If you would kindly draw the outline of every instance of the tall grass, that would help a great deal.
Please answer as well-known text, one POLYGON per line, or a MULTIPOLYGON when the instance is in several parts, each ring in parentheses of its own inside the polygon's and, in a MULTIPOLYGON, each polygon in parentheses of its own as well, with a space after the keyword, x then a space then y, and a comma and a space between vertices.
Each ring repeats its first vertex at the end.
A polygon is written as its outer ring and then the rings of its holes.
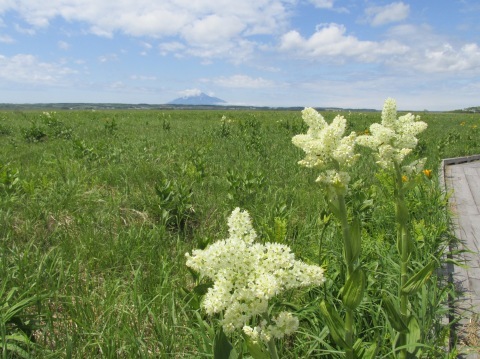
MULTIPOLYGON (((319 309, 320 300, 328 297, 334 306, 346 271, 332 259, 342 255, 341 231, 329 217, 329 211, 311 173, 296 164, 302 153, 291 144, 292 136, 305 131, 299 112, 220 111, 70 111, 46 114, 38 112, 0 112, 0 269, 1 353, 3 357, 130 358, 134 357, 195 358, 213 357, 212 345, 215 335, 215 320, 205 317, 199 306, 202 292, 192 290, 200 283, 185 267, 184 253, 226 236, 226 219, 233 208, 239 206, 249 211, 260 237, 266 240, 283 240, 304 261, 325 265, 327 281, 323 288, 296 293, 296 311, 301 321, 299 333, 278 345, 281 358, 343 357, 336 349, 319 309)), ((362 219, 362 263, 367 263, 368 283, 364 299, 357 310, 357 335, 379 344, 378 358, 392 357, 391 341, 395 333, 381 309, 382 294, 398 287, 399 262, 395 247, 395 210, 388 193, 389 179, 375 173, 369 159, 355 166, 348 214, 362 219)), ((412 255, 414 269, 423 267, 432 257, 440 258, 451 238, 446 203, 434 175, 407 196, 418 249, 412 255)), ((428 158, 427 168, 436 169, 441 158, 480 153, 477 127, 480 123, 478 115, 424 113, 421 118, 430 126, 422 135, 414 156, 428 158)), ((422 290, 409 300, 417 312, 425 357, 441 357, 448 331, 442 324, 449 287, 439 283, 442 279, 434 275, 422 290)), ((344 113, 353 131, 362 132, 378 119, 379 113, 344 113)), ((289 303, 291 293, 278 300, 289 303)), ((242 338, 230 338, 241 347, 242 338)), ((335 113, 326 113, 329 120, 335 113)))

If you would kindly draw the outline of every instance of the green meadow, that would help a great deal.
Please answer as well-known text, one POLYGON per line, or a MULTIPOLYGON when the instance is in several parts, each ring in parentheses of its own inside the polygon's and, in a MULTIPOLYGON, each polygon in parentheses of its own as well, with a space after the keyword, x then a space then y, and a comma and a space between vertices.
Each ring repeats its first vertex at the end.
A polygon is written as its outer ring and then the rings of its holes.
MULTIPOLYGON (((249 211, 260 242, 277 242, 289 245, 298 260, 324 267, 326 280, 323 286, 284 292, 269 303, 273 307, 288 306, 300 320, 298 332, 277 342, 279 358, 345 358, 320 309, 320 301, 326 301, 342 315, 341 294, 345 270, 342 260, 342 236, 339 224, 333 218, 317 179, 318 171, 297 165, 305 154, 291 143, 293 135, 307 132, 299 111, 219 110, 76 111, 2 111, 0 115, 0 351, 2 358, 220 358, 213 345, 218 335, 218 317, 207 316, 200 305, 209 283, 185 266, 185 253, 227 237, 227 218, 236 206, 249 211)), ((360 149, 361 156, 354 168, 347 200, 349 217, 361 220, 362 261, 367 278, 364 297, 356 310, 355 335, 366 343, 376 343, 375 358, 392 358, 398 328, 389 320, 384 298, 398 296, 400 264, 396 244, 395 204, 392 200, 393 183, 385 173, 379 170, 366 149, 360 149)), ((437 180, 440 159, 480 153, 480 114, 417 113, 428 124, 410 158, 428 158, 425 167, 432 173, 421 175, 406 197, 410 216, 409 226, 414 243, 408 269, 414 273, 436 258, 440 268, 454 239, 445 195, 437 180)), ((448 314, 448 300, 458 295, 440 271, 436 271, 409 297, 410 309, 419 324, 409 350, 414 357, 443 359, 451 331, 444 319, 448 314)), ((380 120, 380 112, 342 112, 349 124, 347 132, 365 133, 371 124, 380 120)), ((253 354, 240 332, 228 337, 240 358, 260 358, 265 352, 253 354)), ((329 123, 338 113, 323 112, 329 123)), ((455 358, 455 347, 449 357, 455 358)))

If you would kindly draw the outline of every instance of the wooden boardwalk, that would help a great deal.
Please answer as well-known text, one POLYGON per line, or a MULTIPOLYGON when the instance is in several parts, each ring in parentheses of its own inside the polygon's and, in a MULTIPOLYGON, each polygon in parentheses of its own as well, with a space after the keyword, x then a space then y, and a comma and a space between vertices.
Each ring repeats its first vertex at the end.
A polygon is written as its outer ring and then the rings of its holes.
MULTIPOLYGON (((460 241, 457 248, 452 249, 465 251, 455 258, 464 266, 452 266, 452 273, 453 280, 462 295, 460 299, 455 306, 455 314, 461 318, 458 329, 459 338, 470 345, 477 345, 480 337, 480 155, 467 157, 442 160, 442 174, 446 189, 450 194, 449 203, 453 216, 455 235, 460 241)), ((470 348, 464 346, 465 352, 460 358, 480 359, 480 347, 470 348)))

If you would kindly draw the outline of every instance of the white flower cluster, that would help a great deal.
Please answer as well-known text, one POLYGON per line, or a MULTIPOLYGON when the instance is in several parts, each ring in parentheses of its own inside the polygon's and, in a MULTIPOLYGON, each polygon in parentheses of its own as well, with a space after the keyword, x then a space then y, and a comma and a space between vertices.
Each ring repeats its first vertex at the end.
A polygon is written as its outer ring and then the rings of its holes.
POLYGON ((407 156, 417 144, 418 140, 416 136, 427 128, 427 123, 418 120, 418 117, 409 113, 397 119, 396 103, 394 99, 389 98, 385 101, 382 113, 382 119, 381 124, 375 123, 370 126, 370 135, 362 135, 357 137, 356 142, 360 145, 365 146, 377 151, 377 163, 383 168, 391 168, 395 164, 400 165, 407 156))
POLYGON ((243 327, 243 332, 248 336, 255 342, 257 342, 260 340, 266 342, 270 341, 272 337, 279 339, 286 335, 292 334, 297 330, 299 325, 299 321, 297 317, 293 316, 292 313, 283 311, 279 313, 279 315, 272 320, 275 324, 267 324, 266 320, 261 321, 260 325, 253 327, 247 325, 243 327))
MULTIPOLYGON (((319 285, 324 282, 323 270, 320 266, 310 265, 296 259, 289 247, 281 244, 273 243, 260 244, 255 242, 256 234, 252 226, 248 212, 236 208, 228 219, 229 233, 229 238, 215 242, 203 250, 194 250, 191 255, 186 253, 187 260, 186 265, 197 271, 202 275, 212 279, 214 283, 205 296, 202 305, 208 315, 223 312, 222 325, 226 333, 248 326, 252 319, 268 312, 268 300, 288 289, 306 286, 319 285)), ((267 334, 277 338, 294 331, 295 319, 291 319, 288 314, 280 314, 275 320, 275 326, 263 326, 264 332, 261 338, 266 339, 267 334)), ((261 324, 255 332, 253 328, 249 334, 256 332, 260 334, 261 324)))
POLYGON ((312 108, 305 108, 302 112, 302 118, 309 127, 307 134, 302 134, 294 136, 292 140, 294 145, 304 150, 306 154, 305 158, 298 163, 301 165, 311 168, 315 167, 324 170, 328 169, 328 173, 317 178, 318 182, 333 186, 338 189, 347 188, 349 177, 347 173, 340 170, 352 166, 360 156, 354 152, 356 136, 354 131, 349 136, 344 136, 346 125, 346 120, 343 116, 337 115, 329 126, 322 115, 312 108))

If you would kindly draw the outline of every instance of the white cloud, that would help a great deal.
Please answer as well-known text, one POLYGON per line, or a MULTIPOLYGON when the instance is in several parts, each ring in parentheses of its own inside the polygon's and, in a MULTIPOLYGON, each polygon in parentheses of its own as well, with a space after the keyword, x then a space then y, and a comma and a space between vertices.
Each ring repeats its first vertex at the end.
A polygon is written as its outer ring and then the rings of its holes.
POLYGON ((105 63, 114 61, 118 61, 118 55, 116 54, 105 54, 107 55, 102 55, 98 57, 98 61, 102 63, 105 63))
POLYGON ((135 75, 131 75, 130 78, 132 80, 149 81, 153 81, 157 80, 157 77, 155 76, 136 75, 135 75))
POLYGON ((220 77, 210 80, 217 85, 224 87, 233 88, 265 88, 272 87, 276 84, 273 81, 267 80, 261 77, 253 78, 249 76, 237 74, 229 77, 220 77))
POLYGON ((244 29, 245 26, 239 18, 233 16, 229 17, 223 17, 213 14, 193 22, 185 27, 182 31, 182 35, 189 43, 198 44, 208 44, 225 43, 228 39, 238 37, 244 29))
POLYGON ((151 44, 147 42, 143 41, 142 43, 141 41, 141 46, 146 50, 151 50, 153 48, 152 44, 151 44))
POLYGON ((363 41, 351 35, 346 34, 346 28, 339 24, 331 23, 318 26, 315 33, 309 38, 305 38, 298 32, 293 30, 283 35, 280 44, 279 49, 288 52, 297 57, 321 60, 326 60, 334 58, 339 62, 346 58, 354 58, 359 61, 364 62, 371 62, 377 60, 383 56, 407 53, 408 47, 395 41, 385 41, 381 42, 367 41, 363 41))
POLYGON ((325 8, 329 9, 333 8, 333 7, 335 0, 309 0, 309 2, 313 4, 315 7, 320 8, 325 8))
POLYGON ((27 54, 18 54, 9 58, 0 54, 0 79, 11 82, 18 83, 43 84, 45 85, 58 84, 67 76, 76 73, 75 71, 65 66, 54 63, 48 63, 39 61, 35 56, 27 54))
POLYGON ((70 44, 64 41, 58 41, 57 44, 58 48, 59 48, 63 50, 68 50, 70 48, 70 44))
POLYGON ((133 36, 165 39, 169 44, 174 36, 176 41, 191 49, 189 54, 206 58, 217 56, 235 58, 231 55, 237 47, 241 47, 244 54, 246 48, 245 44, 251 42, 244 37, 262 34, 279 34, 286 29, 289 13, 287 8, 293 4, 292 0, 244 0, 235 3, 231 0, 164 0, 160 1, 142 0, 51 0, 47 1, 23 0, 20 2, 13 1, 0 4, 0 16, 7 11, 15 12, 33 29, 23 29, 18 26, 18 31, 33 31, 38 28, 47 27, 54 18, 59 17, 70 22, 79 22, 84 30, 98 36, 113 37, 117 32, 133 36))
POLYGON ((11 36, 7 35, 1 35, 0 33, 0 43, 14 43, 15 41, 11 36))
POLYGON ((25 28, 17 24, 15 24, 14 27, 16 31, 22 34, 30 35, 31 36, 35 35, 36 32, 35 29, 31 28, 25 28))
POLYGON ((365 13, 367 17, 367 21, 373 26, 377 26, 384 25, 390 23, 402 21, 408 17, 410 9, 409 5, 402 2, 394 2, 384 6, 375 6, 369 7, 365 9, 365 13))
POLYGON ((195 88, 193 89, 187 89, 179 92, 180 95, 185 97, 196 96, 200 95, 203 92, 199 89, 195 88))
POLYGON ((139 53, 143 56, 144 56, 148 55, 149 51, 153 48, 153 45, 147 42, 140 42, 140 46, 144 49, 139 53))
POLYGON ((388 38, 405 43, 409 43, 409 49, 405 56, 397 57, 393 57, 386 61, 393 67, 403 69, 407 71, 411 70, 418 71, 425 73, 451 73, 461 77, 464 72, 468 76, 473 72, 480 73, 480 47, 478 43, 470 43, 460 42, 454 43, 449 39, 434 33, 433 29, 426 25, 416 26, 418 25, 405 24, 393 27, 385 34, 388 38), (410 41, 413 37, 417 41, 410 41))
POLYGON ((159 46, 160 52, 162 55, 166 55, 171 52, 175 53, 182 52, 186 47, 183 43, 176 41, 172 41, 174 42, 169 42, 161 43, 159 46))
POLYGON ((409 67, 427 73, 449 73, 461 75, 463 73, 464 75, 470 72, 480 73, 480 47, 474 43, 469 43, 459 47, 455 47, 449 43, 445 43, 440 46, 427 48, 422 51, 418 50, 406 57, 402 63, 398 60, 395 61, 397 66, 409 67))

